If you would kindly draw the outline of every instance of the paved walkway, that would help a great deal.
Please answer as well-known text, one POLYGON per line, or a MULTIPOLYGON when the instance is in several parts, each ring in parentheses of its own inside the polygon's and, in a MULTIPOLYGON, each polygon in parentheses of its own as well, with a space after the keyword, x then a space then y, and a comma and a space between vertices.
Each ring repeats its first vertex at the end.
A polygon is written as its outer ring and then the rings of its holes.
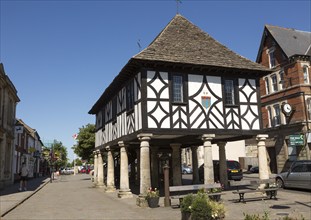
MULTIPOLYGON (((103 189, 99 188, 94 188, 89 175, 83 174, 72 176, 63 176, 53 183, 49 183, 49 179, 39 178, 29 181, 29 191, 23 192, 18 192, 18 184, 9 187, 1 192, 1 219, 156 219, 181 220, 181 214, 179 208, 164 207, 164 197, 160 198, 160 207, 152 209, 150 208, 143 208, 136 206, 136 194, 133 198, 127 199, 123 199, 117 198, 117 192, 109 193, 105 193, 103 189)), ((246 204, 236 202, 238 195, 234 195, 231 191, 227 191, 222 197, 226 210, 226 219, 233 220, 245 219, 243 213, 264 215, 266 211, 271 219, 279 220, 286 216, 295 217, 300 217, 302 214, 306 220, 311 220, 311 192, 295 190, 278 190, 278 200, 267 200, 259 194, 248 194, 246 204)), ((173 200, 173 204, 178 202, 173 200)))
POLYGON ((1 217, 17 206, 25 201, 29 198, 35 193, 39 190, 50 181, 50 178, 44 177, 42 177, 38 178, 34 178, 29 180, 27 186, 27 191, 18 192, 19 186, 19 182, 16 183, 12 185, 8 186, 0 191, 0 215, 1 217))

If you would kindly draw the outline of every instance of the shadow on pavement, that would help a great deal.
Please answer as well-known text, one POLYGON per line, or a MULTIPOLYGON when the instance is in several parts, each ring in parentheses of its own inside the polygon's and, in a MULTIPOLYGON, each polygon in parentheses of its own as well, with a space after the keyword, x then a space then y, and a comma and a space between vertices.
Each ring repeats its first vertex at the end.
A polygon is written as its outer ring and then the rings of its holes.
MULTIPOLYGON (((34 191, 38 188, 39 188, 41 184, 43 184, 46 179, 50 177, 40 177, 38 178, 33 178, 28 180, 27 183, 27 191, 34 191)), ((13 184, 5 187, 5 188, 0 190, 0 196, 8 195, 10 194, 19 193, 18 188, 19 190, 20 182, 17 182, 13 184)))

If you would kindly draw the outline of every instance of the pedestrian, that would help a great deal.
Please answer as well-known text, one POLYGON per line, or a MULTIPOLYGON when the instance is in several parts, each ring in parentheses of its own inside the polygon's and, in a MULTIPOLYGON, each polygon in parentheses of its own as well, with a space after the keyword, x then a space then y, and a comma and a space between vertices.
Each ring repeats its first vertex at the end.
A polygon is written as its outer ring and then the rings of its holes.
POLYGON ((23 188, 26 192, 27 188, 26 189, 27 185, 27 180, 29 172, 29 169, 27 167, 25 162, 23 162, 20 172, 20 178, 21 176, 20 182, 20 186, 19 191, 22 191, 23 188))

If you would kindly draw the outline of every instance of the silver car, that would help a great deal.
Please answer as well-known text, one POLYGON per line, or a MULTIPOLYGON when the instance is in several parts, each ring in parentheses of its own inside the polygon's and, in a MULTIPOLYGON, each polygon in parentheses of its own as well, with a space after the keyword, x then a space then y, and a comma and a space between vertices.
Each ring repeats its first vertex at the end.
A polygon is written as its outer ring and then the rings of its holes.
POLYGON ((306 189, 311 190, 311 160, 302 160, 300 161, 296 161, 292 164, 290 169, 286 172, 283 172, 277 175, 276 180, 277 183, 279 187, 288 188, 295 188, 306 189))

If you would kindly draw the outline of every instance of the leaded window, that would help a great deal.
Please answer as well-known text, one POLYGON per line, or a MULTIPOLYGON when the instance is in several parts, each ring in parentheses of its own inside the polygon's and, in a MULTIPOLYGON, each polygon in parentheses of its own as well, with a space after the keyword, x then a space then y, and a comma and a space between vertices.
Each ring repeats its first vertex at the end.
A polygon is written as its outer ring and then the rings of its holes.
POLYGON ((235 99, 235 94, 234 81, 232 80, 224 80, 224 87, 225 103, 227 105, 234 105, 236 104, 235 99))
POLYGON ((184 102, 184 98, 183 91, 184 93, 183 82, 183 76, 181 75, 173 75, 172 78, 172 94, 173 102, 176 103, 182 103, 184 102))
POLYGON ((126 105, 127 111, 129 111, 133 109, 134 107, 134 80, 131 80, 126 87, 126 105))

